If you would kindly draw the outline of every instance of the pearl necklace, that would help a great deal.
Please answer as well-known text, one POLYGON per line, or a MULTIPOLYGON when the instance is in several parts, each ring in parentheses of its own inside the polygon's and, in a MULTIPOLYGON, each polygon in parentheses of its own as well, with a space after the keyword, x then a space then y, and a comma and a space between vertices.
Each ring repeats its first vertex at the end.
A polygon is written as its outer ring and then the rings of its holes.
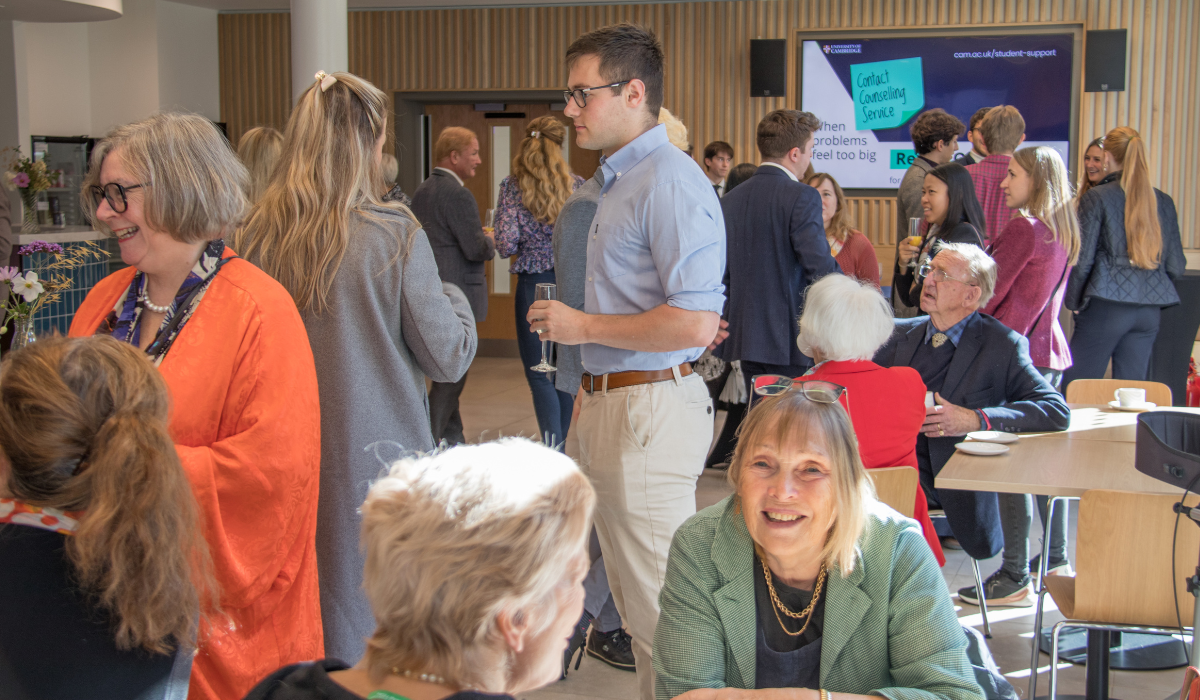
POLYGON ((152 311, 157 313, 166 315, 171 310, 171 304, 160 306, 153 303, 145 293, 142 293, 139 297, 139 301, 147 308, 152 311))
POLYGON ((410 670, 406 669, 402 670, 394 666, 391 670, 393 675, 402 676, 411 679, 417 679, 423 682, 431 683, 439 685, 443 685, 446 681, 443 677, 428 673, 415 674, 410 670))

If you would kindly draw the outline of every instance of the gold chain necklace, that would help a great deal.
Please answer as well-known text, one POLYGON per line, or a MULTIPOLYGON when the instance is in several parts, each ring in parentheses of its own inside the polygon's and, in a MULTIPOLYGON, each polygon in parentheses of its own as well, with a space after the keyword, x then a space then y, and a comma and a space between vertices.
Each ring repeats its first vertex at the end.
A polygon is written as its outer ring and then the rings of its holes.
POLYGON ((812 597, 808 606, 797 614, 785 606, 779 598, 773 585, 771 572, 764 558, 761 559, 766 582, 772 602, 772 608, 779 623, 786 635, 797 637, 803 634, 811 622, 814 615, 815 608, 820 598, 826 575, 826 567, 824 563, 821 565, 812 597), (806 619, 804 624, 798 632, 790 632, 784 624, 780 615, 780 611, 790 618, 797 619, 806 619))

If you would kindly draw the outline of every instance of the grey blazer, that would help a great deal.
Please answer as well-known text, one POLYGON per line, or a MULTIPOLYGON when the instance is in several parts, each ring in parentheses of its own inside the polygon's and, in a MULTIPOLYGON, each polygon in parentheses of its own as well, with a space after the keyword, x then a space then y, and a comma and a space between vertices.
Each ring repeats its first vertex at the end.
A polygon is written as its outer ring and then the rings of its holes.
MULTIPOLYGON (((584 306, 587 251, 587 235, 595 216, 604 180, 603 169, 598 167, 594 176, 574 191, 565 203, 555 223, 552 240, 557 288, 560 302, 582 312, 584 306)), ((557 389, 575 395, 581 386, 582 367, 580 346, 555 344, 556 354, 555 365, 557 369, 554 382, 557 389)))
POLYGON ((494 242, 483 233, 476 202, 470 191, 449 174, 436 170, 416 190, 413 196, 411 209, 427 234, 442 281, 454 284, 460 288, 469 301, 477 323, 485 320, 487 315, 488 294, 486 286, 484 263, 495 255, 494 242))

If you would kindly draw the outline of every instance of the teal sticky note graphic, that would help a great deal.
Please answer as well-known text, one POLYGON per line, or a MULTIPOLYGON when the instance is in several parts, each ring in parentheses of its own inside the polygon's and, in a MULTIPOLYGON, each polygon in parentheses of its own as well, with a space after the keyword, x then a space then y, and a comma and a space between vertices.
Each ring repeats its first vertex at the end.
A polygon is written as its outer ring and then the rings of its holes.
POLYGON ((858 130, 897 128, 922 109, 924 105, 922 62, 920 57, 851 65, 851 78, 855 108, 855 123, 858 130))
POLYGON ((911 166, 917 157, 915 150, 911 149, 891 149, 889 161, 891 170, 899 169, 904 170, 911 166))

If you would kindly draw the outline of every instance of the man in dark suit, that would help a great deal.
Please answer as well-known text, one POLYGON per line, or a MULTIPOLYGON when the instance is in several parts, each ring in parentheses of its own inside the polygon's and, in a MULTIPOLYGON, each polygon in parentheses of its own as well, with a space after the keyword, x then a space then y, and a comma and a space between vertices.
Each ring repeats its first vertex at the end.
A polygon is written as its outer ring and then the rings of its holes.
MULTIPOLYGON (((461 127, 446 127, 438 137, 433 154, 436 166, 431 176, 418 186, 413 196, 411 209, 428 236, 442 281, 459 286, 468 298, 477 323, 486 319, 488 294, 485 278, 484 263, 495 255, 494 234, 483 230, 475 198, 462 182, 473 176, 480 161, 478 139, 472 131, 461 127)), ((431 428, 435 443, 445 439, 451 445, 465 442, 459 406, 459 398, 467 380, 466 373, 458 382, 446 383, 434 382, 429 395, 431 428)))
MULTIPOLYGON (((979 313, 993 295, 997 272, 996 262, 974 244, 946 243, 928 264, 919 306, 928 316, 896 320, 896 332, 874 359, 883 367, 908 366, 918 370, 928 390, 934 392, 935 406, 928 408, 921 435, 917 437, 917 459, 921 485, 932 508, 943 508, 952 531, 966 553, 974 559, 992 558, 1005 545, 996 493, 936 489, 933 480, 949 460, 963 434, 981 429, 1008 432, 1055 431, 1067 429, 1071 414, 1061 395, 1043 377, 1030 360, 1027 340, 990 316, 979 313)), ((1002 567, 984 582, 987 605, 1031 605, 1032 583, 1027 571, 1019 580, 1002 567)), ((973 605, 978 603, 978 594, 973 586, 959 590, 960 599, 973 605)))
POLYGON ((800 182, 811 161, 819 121, 813 114, 792 110, 777 110, 767 115, 757 126, 757 143, 763 162, 755 174, 721 199, 727 239, 727 264, 724 281, 729 299, 726 309, 729 336, 714 353, 728 361, 739 360, 748 383, 756 374, 783 374, 790 377, 802 375, 813 363, 796 346, 797 325, 806 288, 819 277, 841 271, 826 241, 822 217, 822 201, 816 190, 800 182))

